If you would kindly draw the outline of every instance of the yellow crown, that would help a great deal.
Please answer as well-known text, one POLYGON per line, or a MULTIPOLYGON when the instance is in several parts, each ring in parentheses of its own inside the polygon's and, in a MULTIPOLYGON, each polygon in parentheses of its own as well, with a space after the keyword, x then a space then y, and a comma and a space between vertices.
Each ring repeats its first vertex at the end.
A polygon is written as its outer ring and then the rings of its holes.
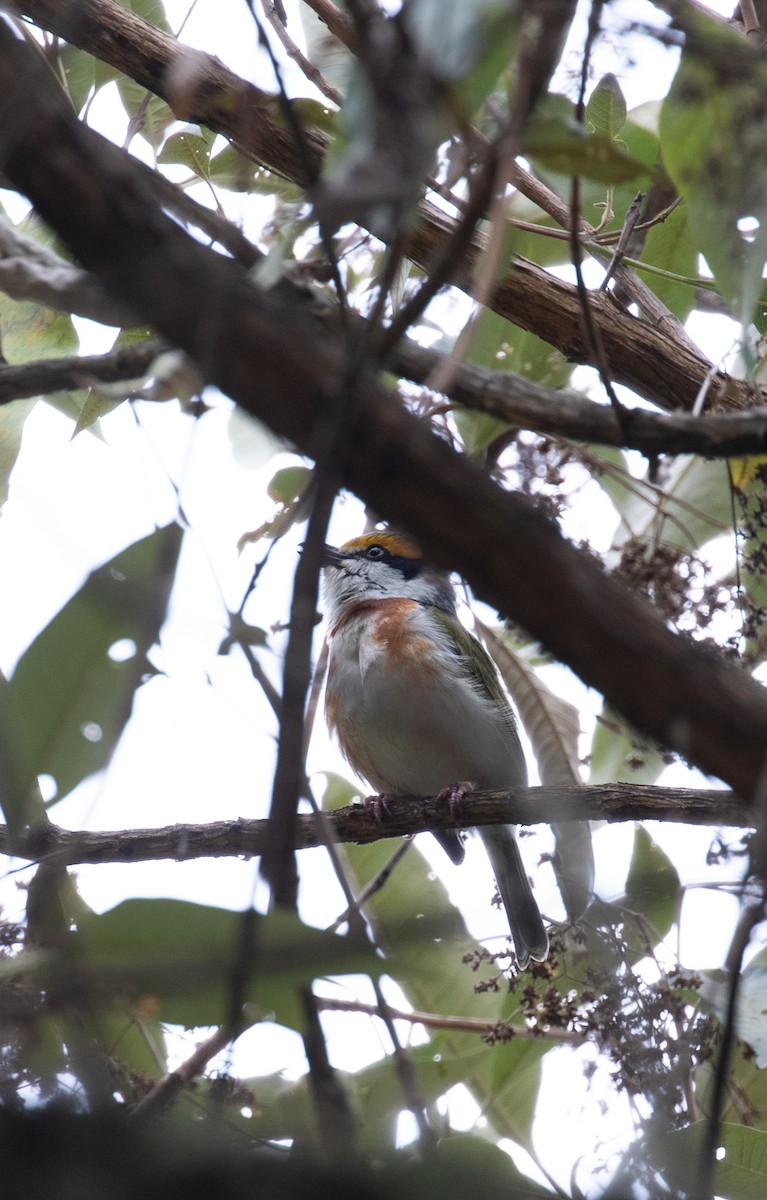
POLYGON ((382 530, 357 537, 345 543, 341 548, 344 553, 364 552, 374 545, 380 545, 393 556, 420 560, 423 556, 421 550, 413 540, 406 535, 390 530, 382 530))

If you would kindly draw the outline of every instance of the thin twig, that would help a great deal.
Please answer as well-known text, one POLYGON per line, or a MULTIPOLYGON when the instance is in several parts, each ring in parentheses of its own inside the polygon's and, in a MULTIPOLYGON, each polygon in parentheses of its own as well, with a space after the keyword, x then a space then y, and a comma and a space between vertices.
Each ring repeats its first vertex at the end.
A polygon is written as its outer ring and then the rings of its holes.
POLYGON ((344 924, 349 923, 355 912, 359 912, 370 897, 380 891, 391 876, 396 866, 412 845, 412 841, 408 838, 403 840, 385 864, 367 884, 349 907, 342 912, 328 928, 328 932, 335 932, 344 924))
POLYGON ((433 266, 416 293, 396 314, 382 336, 378 351, 383 358, 421 315, 438 292, 451 281, 472 241, 476 225, 483 216, 491 199, 495 172, 495 157, 492 153, 470 182, 469 198, 461 217, 437 262, 433 266))
POLYGON ((329 0, 303 0, 307 5, 327 27, 334 36, 353 53, 357 54, 357 38, 354 23, 343 11, 338 8, 329 0))
POLYGON ((636 228, 644 196, 639 192, 630 205, 625 217, 618 241, 599 289, 604 292, 626 253, 630 239, 636 228))
POLYGON ((261 0, 262 7, 266 18, 281 43, 287 54, 296 64, 308 80, 328 99, 333 103, 340 106, 344 100, 342 94, 324 78, 321 71, 305 56, 290 36, 283 16, 274 0, 261 0))
POLYGON ((227 1047, 232 1040, 232 1030, 227 1026, 222 1026, 209 1037, 198 1045, 190 1057, 180 1066, 174 1070, 165 1074, 133 1108, 130 1114, 132 1118, 154 1115, 171 1104, 178 1094, 204 1072, 210 1060, 227 1047))
POLYGON ((408 1107, 415 1117, 418 1127, 422 1149, 427 1153, 436 1147, 436 1136, 429 1123, 426 1113, 426 1102, 411 1057, 402 1046, 395 1026, 392 1012, 384 996, 378 978, 370 977, 377 999, 378 1014, 386 1026, 393 1048, 394 1067, 408 1107))
MULTIPOLYGON (((589 1039, 586 1034, 548 1026, 545 1030, 527 1025, 488 1019, 437 1014, 414 1010, 407 1011, 388 1006, 388 1013, 393 1019, 421 1025, 426 1028, 454 1032, 474 1033, 481 1036, 503 1034, 505 1038, 523 1038, 540 1041, 542 1037, 562 1044, 577 1046, 585 1044, 589 1039)), ((382 1017, 379 1006, 356 1001, 322 997, 317 997, 319 1009, 328 1011, 357 1012, 376 1017, 382 1017)))

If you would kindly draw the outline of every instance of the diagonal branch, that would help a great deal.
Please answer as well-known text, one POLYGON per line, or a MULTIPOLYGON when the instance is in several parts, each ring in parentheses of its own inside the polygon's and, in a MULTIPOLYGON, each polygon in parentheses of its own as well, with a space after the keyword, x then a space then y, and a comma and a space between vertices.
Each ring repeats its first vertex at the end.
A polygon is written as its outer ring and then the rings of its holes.
MULTIPOLYGON (((305 129, 307 160, 295 145, 280 118, 277 99, 238 77, 211 56, 186 48, 114 0, 24 0, 17 9, 33 22, 117 68, 166 101, 180 119, 200 123, 227 136, 239 150, 287 178, 306 187, 309 174, 320 168, 328 138, 317 129, 305 129)), ((595 292, 592 298, 593 317, 603 342, 610 377, 663 407, 691 409, 712 365, 686 338, 632 316, 610 296, 595 292)), ((497 286, 488 304, 501 316, 548 341, 573 362, 589 362, 589 348, 582 333, 577 289, 526 260, 518 259, 497 286)), ((445 252, 446 243, 455 235, 456 222, 427 201, 420 206, 420 220, 406 252, 426 272, 445 252)), ((746 408, 754 403, 746 384, 717 371, 710 393, 710 407, 746 408)), ((471 267, 481 249, 476 240, 455 285, 469 291, 471 267)))
MULTIPOLYGON (((711 653, 672 633, 650 606, 564 539, 558 528, 524 497, 505 492, 398 405, 364 364, 355 379, 338 479, 389 519, 410 529, 433 562, 460 570, 479 596, 506 613, 604 696, 635 726, 734 788, 748 801, 757 795, 763 780, 767 695, 755 681, 711 653)), ((316 321, 308 296, 285 279, 268 290, 255 288, 239 265, 195 241, 164 213, 128 155, 79 122, 46 68, 7 22, 0 21, 0 167, 108 290, 131 305, 166 338, 192 356, 205 377, 310 457, 321 455, 327 421, 348 385, 348 348, 344 334, 316 321)))

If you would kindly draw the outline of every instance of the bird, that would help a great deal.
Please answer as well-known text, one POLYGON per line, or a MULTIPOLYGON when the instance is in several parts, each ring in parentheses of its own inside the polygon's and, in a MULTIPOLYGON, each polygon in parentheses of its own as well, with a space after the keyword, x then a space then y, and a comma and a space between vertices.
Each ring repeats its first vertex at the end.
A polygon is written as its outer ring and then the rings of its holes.
MULTIPOLYGON (((527 770, 515 718, 491 657, 458 618, 456 593, 448 573, 429 564, 411 536, 390 527, 358 536, 338 547, 325 546, 323 554, 323 595, 327 611, 329 652, 325 706, 326 722, 352 769, 382 795, 463 795, 473 787, 499 790, 527 783, 527 770)), ((520 970, 548 956, 548 935, 521 858, 513 826, 497 824, 480 830, 507 916, 520 970)), ((465 849, 459 832, 445 829, 434 833, 453 863, 463 861, 465 849)))

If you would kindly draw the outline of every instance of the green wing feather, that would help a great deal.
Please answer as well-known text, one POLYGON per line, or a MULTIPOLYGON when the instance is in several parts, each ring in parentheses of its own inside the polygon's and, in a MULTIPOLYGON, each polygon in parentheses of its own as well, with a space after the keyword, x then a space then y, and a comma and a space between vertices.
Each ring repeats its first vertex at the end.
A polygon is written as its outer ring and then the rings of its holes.
POLYGON ((458 657, 462 659, 466 675, 475 681, 479 690, 491 699, 511 731, 518 737, 516 720, 493 660, 478 639, 465 628, 455 616, 438 609, 433 609, 433 616, 452 644, 458 657))

